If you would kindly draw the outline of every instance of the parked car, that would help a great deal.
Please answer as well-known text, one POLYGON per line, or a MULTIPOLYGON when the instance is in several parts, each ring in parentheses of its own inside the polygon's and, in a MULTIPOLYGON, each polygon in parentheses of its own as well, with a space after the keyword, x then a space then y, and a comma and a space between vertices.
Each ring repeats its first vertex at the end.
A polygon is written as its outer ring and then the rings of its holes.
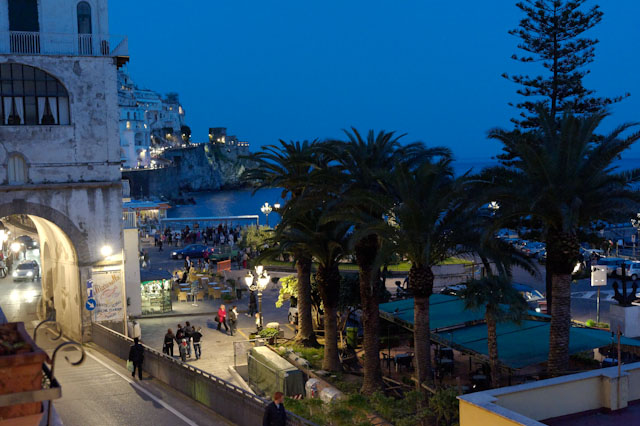
POLYGON ((522 249, 522 253, 530 257, 534 257, 540 252, 546 249, 546 245, 544 243, 538 242, 529 242, 529 243, 525 245, 522 249))
POLYGON ((620 276, 622 275, 622 266, 625 266, 626 275, 632 279, 633 281, 637 280, 640 276, 640 261, 628 261, 623 263, 618 269, 617 267, 616 274, 620 276))
POLYGON ((214 261, 219 261, 226 260, 237 257, 239 252, 237 248, 226 245, 225 246, 208 248, 204 256, 205 257, 214 261))
POLYGON ((460 292, 466 289, 466 284, 459 284, 455 285, 452 285, 444 287, 440 292, 440 294, 455 296, 459 296, 460 292))
MULTIPOLYGON (((530 286, 518 283, 513 283, 513 287, 522 295, 531 310, 534 310, 539 313, 547 313, 546 302, 546 298, 542 293, 530 286)), ((440 292, 440 294, 459 296, 462 290, 466 288, 466 284, 458 284, 445 287, 440 292)))
POLYGON ((16 281, 20 281, 29 280, 34 281, 39 278, 39 266, 37 262, 32 260, 24 260, 18 264, 12 274, 13 280, 16 281))
POLYGON ((205 245, 199 244, 190 244, 181 249, 174 250, 171 254, 171 258, 176 259, 182 259, 188 256, 191 258, 200 258, 205 257, 205 251, 209 248, 205 245))
POLYGON ((601 258, 597 264, 602 266, 606 266, 607 270, 607 275, 610 276, 616 274, 617 268, 625 262, 625 259, 614 257, 609 257, 607 258, 601 258))
POLYGON ((22 235, 15 238, 15 242, 16 242, 20 243, 23 247, 29 250, 33 249, 38 248, 38 242, 29 236, 25 235, 22 235))
POLYGON ((513 283, 513 287, 521 294, 529 306, 530 309, 534 310, 539 313, 547 313, 547 304, 545 296, 539 291, 528 285, 524 284, 517 283, 513 283))

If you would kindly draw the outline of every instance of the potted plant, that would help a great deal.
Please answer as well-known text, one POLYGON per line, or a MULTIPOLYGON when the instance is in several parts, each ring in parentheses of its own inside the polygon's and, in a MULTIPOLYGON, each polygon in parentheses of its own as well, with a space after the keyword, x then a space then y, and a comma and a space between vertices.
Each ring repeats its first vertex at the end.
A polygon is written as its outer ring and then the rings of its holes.
POLYGON ((265 328, 258 333, 260 337, 267 339, 267 340, 270 345, 274 345, 277 337, 279 333, 279 330, 274 328, 265 328))
MULTIPOLYGON (((24 323, 14 323, 0 324, 0 395, 40 390, 42 389, 43 375, 42 365, 48 358, 47 354, 37 346, 25 330, 24 323)), ((38 424, 42 415, 42 402, 34 402, 0 407, 0 419, 22 418, 22 424, 38 424)))

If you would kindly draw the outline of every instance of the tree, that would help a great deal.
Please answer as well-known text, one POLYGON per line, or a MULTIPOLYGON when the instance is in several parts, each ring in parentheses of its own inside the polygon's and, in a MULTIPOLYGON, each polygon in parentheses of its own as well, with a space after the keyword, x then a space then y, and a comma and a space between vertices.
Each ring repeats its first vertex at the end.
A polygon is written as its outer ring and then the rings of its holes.
POLYGON ((436 162, 424 161, 420 166, 413 168, 404 165, 396 168, 389 182, 390 191, 394 198, 394 207, 391 213, 392 220, 377 228, 377 233, 395 245, 397 252, 407 258, 411 264, 408 276, 408 284, 414 298, 414 344, 418 390, 422 390, 421 384, 428 379, 431 364, 430 345, 429 298, 433 291, 434 275, 431 267, 464 250, 461 244, 466 238, 466 229, 474 223, 476 212, 467 207, 463 201, 465 177, 455 178, 450 156, 445 156, 436 162))
POLYGON ((568 369, 569 356, 569 335, 571 318, 570 303, 570 290, 571 276, 579 257, 579 242, 577 235, 580 228, 588 228, 598 219, 606 220, 636 211, 640 196, 631 186, 640 179, 640 169, 623 172, 616 172, 614 162, 640 138, 640 133, 622 136, 632 126, 627 123, 595 142, 594 134, 607 114, 602 112, 579 117, 566 111, 559 124, 549 113, 541 109, 539 115, 540 131, 518 134, 499 129, 491 131, 490 137, 498 140, 515 156, 511 167, 498 166, 482 171, 487 181, 486 195, 500 204, 498 220, 506 221, 519 217, 529 216, 543 223, 547 247, 547 272, 551 274, 553 301, 551 312, 548 367, 551 374, 556 375, 568 369))
POLYGON ((359 271, 360 298, 362 303, 363 345, 365 354, 372 354, 364 359, 364 378, 361 391, 366 394, 371 394, 379 390, 382 384, 382 375, 378 356, 373 354, 379 354, 379 305, 384 287, 378 284, 381 280, 380 269, 384 261, 380 248, 381 242, 378 235, 359 231, 381 224, 384 216, 392 206, 390 197, 385 197, 387 190, 387 177, 397 164, 415 162, 425 156, 434 155, 440 152, 426 150, 421 143, 413 143, 402 147, 399 142, 404 135, 396 136, 394 132, 375 132, 371 129, 364 138, 356 129, 352 127, 351 132, 345 131, 346 141, 332 141, 320 147, 341 166, 344 188, 341 195, 342 201, 335 217, 341 217, 356 223, 353 243, 355 256, 359 271), (386 204, 367 202, 370 197, 390 201, 386 204))
POLYGON ((331 371, 339 371, 341 367, 338 350, 338 337, 337 318, 341 279, 338 266, 340 261, 346 253, 350 223, 333 221, 327 222, 322 219, 322 212, 328 208, 329 201, 322 202, 314 208, 310 209, 303 203, 308 200, 299 198, 294 202, 288 202, 282 213, 282 220, 276 231, 276 239, 279 243, 281 250, 297 249, 309 254, 318 264, 317 271, 315 277, 322 301, 324 314, 323 318, 325 335, 323 369, 331 371))
POLYGON ((464 299, 466 309, 485 310, 485 321, 487 326, 488 338, 487 343, 491 369, 491 382, 493 387, 500 387, 500 377, 497 336, 497 323, 504 321, 519 321, 527 308, 527 304, 520 293, 514 288, 509 277, 504 275, 490 275, 481 279, 469 281, 460 296, 464 299))
POLYGON ((587 9, 583 7, 588 0, 525 0, 515 4, 526 16, 520 20, 519 27, 508 32, 520 39, 519 49, 524 51, 522 55, 514 54, 512 59, 525 63, 540 63, 545 70, 545 74, 536 76, 503 74, 503 77, 521 86, 517 93, 526 98, 515 106, 521 110, 520 118, 511 120, 522 128, 534 128, 538 126, 537 109, 543 106, 553 118, 567 109, 576 115, 591 114, 600 111, 606 106, 619 101, 628 95, 611 98, 594 97, 595 90, 583 87, 583 78, 590 73, 586 66, 594 60, 597 39, 585 37, 584 33, 601 22, 603 13, 597 5, 587 9))
MULTIPOLYGON (((263 147, 263 151, 257 153, 248 158, 255 162, 256 166, 245 171, 243 179, 254 182, 257 189, 264 188, 283 188, 283 199, 287 194, 291 197, 288 202, 293 202, 304 193, 305 189, 309 184, 310 172, 314 169, 315 155, 314 146, 317 142, 287 142, 280 140, 280 145, 270 145, 263 147)), ((295 340, 306 346, 317 346, 317 341, 313 329, 311 310, 311 256, 302 248, 288 245, 292 251, 299 284, 298 313, 299 311, 298 330, 295 340)))

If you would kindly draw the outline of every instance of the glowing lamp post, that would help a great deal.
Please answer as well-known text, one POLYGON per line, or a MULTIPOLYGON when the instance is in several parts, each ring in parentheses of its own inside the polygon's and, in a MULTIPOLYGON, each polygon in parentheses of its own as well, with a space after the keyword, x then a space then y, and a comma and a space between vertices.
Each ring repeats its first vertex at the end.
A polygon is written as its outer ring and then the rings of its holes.
POLYGON ((265 203, 261 208, 261 212, 266 215, 266 225, 269 226, 268 219, 268 215, 272 212, 273 208, 273 207, 266 202, 265 203))
POLYGON ((264 267, 260 265, 255 267, 256 273, 256 278, 249 271, 244 278, 246 284, 250 291, 258 291, 258 305, 259 321, 261 328, 263 324, 262 305, 262 293, 266 288, 270 280, 270 277, 264 267))

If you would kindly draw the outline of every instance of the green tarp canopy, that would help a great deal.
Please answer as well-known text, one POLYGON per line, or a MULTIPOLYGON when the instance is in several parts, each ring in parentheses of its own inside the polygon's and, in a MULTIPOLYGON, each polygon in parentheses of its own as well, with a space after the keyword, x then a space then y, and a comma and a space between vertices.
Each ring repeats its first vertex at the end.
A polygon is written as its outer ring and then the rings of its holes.
MULTIPOLYGON (((487 326, 483 323, 484 311, 464 310, 464 303, 459 297, 435 294, 430 297, 430 326, 434 340, 468 351, 488 356, 487 337, 487 326)), ((549 334, 550 323, 547 316, 530 312, 530 315, 539 317, 540 321, 524 320, 519 324, 510 322, 497 324, 499 358, 502 364, 517 369, 543 362, 548 359, 549 334)), ((571 354, 606 346, 613 342, 612 334, 606 331, 575 326, 571 328, 569 350, 571 354)), ((413 327, 413 298, 380 305, 380 313, 383 318, 397 323, 412 331, 413 327)), ((626 346, 640 347, 640 341, 623 337, 620 344, 626 346)))

